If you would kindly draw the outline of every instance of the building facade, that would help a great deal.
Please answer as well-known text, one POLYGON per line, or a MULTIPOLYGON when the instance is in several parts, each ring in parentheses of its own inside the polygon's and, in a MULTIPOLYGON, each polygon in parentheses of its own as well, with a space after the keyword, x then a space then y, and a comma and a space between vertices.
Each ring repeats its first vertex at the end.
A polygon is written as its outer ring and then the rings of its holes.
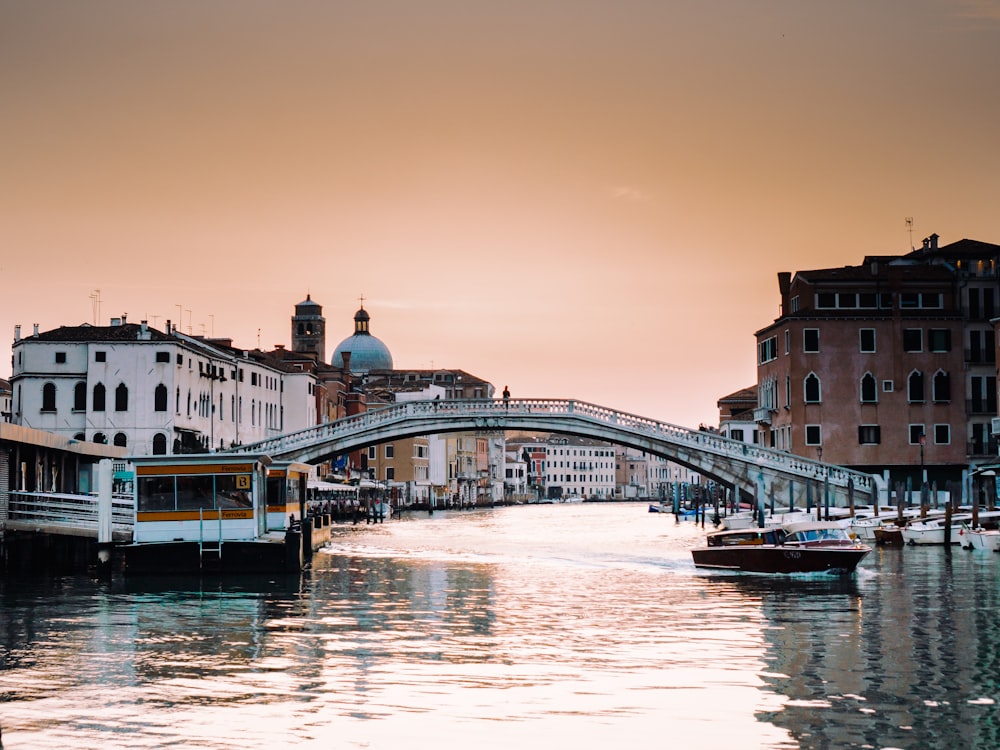
POLYGON ((114 444, 136 455, 160 455, 210 451, 248 443, 316 423, 315 376, 300 371, 286 372, 280 360, 259 351, 233 349, 230 340, 188 336, 169 324, 165 333, 143 323, 128 323, 124 317, 113 319, 110 325, 62 327, 22 338, 17 327, 13 347, 12 422, 88 442, 114 444))
POLYGON ((778 274, 782 313, 773 323, 757 331, 757 406, 753 414, 759 444, 913 483, 957 481, 968 467, 996 458, 997 447, 991 424, 997 413, 996 345, 995 320, 1000 287, 997 274, 1000 246, 967 240, 940 247, 934 234, 917 250, 902 256, 867 256, 861 265, 778 274))

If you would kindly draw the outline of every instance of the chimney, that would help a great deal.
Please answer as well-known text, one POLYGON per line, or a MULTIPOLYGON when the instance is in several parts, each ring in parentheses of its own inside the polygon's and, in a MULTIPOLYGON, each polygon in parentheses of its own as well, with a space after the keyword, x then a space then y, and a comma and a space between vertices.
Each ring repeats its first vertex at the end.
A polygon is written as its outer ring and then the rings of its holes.
POLYGON ((781 308, 782 314, 786 314, 790 312, 789 300, 791 272, 780 272, 776 275, 778 276, 779 289, 781 300, 781 308))
POLYGON ((33 336, 36 337, 39 335, 39 325, 40 324, 37 323, 33 324, 33 336))
POLYGON ((14 334, 15 342, 20 341, 21 337, 21 327, 19 324, 14 327, 14 334))

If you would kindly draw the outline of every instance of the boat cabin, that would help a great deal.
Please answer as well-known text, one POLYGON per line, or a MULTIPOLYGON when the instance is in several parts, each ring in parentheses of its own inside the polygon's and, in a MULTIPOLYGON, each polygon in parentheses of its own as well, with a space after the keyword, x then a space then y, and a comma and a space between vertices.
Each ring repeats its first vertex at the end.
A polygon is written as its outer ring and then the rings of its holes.
POLYGON ((718 531, 707 535, 707 546, 764 545, 778 545, 783 543, 786 534, 781 528, 775 527, 751 528, 718 531))

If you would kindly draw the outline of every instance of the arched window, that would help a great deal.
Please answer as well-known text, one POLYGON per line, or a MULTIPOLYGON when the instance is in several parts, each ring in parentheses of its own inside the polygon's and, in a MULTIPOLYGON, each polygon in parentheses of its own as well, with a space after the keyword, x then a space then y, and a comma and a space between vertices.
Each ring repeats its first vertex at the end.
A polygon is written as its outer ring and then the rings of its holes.
POLYGON ((86 411, 87 390, 85 382, 78 382, 74 388, 74 411, 86 411))
POLYGON ((165 385, 159 383, 154 390, 154 411, 163 412, 167 411, 168 390, 165 385))
POLYGON ((77 441, 85 441, 86 439, 85 433, 81 432, 79 432, 75 434, 73 439, 77 441))
POLYGON ((128 411, 128 388, 124 383, 120 383, 115 392, 115 411, 128 411))
POLYGON ((106 390, 104 385, 98 382, 93 389, 93 411, 97 412, 101 412, 105 411, 106 405, 106 390))
POLYGON ((56 412, 56 386, 52 383, 44 383, 42 390, 42 402, 41 411, 46 412, 56 412))
POLYGON ((127 447, 127 436, 123 432, 119 432, 114 435, 113 444, 119 447, 127 447))
POLYGON ((97 444, 107 444, 107 439, 104 433, 99 432, 94 434, 93 438, 93 442, 97 444))
POLYGON ((924 390, 924 376, 922 372, 918 371, 913 371, 908 378, 908 401, 911 403, 921 403, 925 401, 924 390))
POLYGON ((153 455, 166 455, 166 436, 162 433, 156 433, 153 437, 152 451, 153 455))
POLYGON ((951 398, 950 379, 949 373, 942 371, 938 371, 934 376, 932 382, 932 397, 933 401, 938 403, 945 402, 950 402, 951 398))
POLYGON ((860 385, 860 398, 861 402, 870 403, 874 403, 878 401, 877 392, 877 382, 874 376, 869 372, 862 377, 860 385))
POLYGON ((806 403, 821 403, 821 387, 820 380, 815 373, 811 373, 804 379, 804 397, 806 403))

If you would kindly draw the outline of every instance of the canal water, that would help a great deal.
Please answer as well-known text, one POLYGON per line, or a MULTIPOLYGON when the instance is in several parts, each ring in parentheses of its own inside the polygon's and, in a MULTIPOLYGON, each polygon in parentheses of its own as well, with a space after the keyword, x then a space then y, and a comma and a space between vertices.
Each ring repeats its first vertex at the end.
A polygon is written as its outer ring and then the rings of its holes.
POLYGON ((773 577, 696 571, 688 550, 702 540, 703 529, 635 503, 527 506, 460 512, 417 513, 378 525, 336 525, 333 543, 304 575, 210 580, 46 578, 0 582, 0 725, 3 748, 477 748, 529 750, 536 748, 1000 748, 1000 555, 953 548, 876 549, 850 579, 825 576, 773 577))

